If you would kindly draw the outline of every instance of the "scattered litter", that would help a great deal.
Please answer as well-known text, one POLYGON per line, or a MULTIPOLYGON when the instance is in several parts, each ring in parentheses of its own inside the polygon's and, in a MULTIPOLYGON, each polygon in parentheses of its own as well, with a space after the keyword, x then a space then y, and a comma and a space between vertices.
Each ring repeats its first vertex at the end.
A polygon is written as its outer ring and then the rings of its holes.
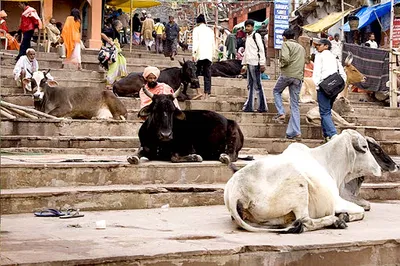
POLYGON ((166 204, 162 206, 161 205, 161 209, 165 210, 163 211, 168 211, 170 206, 169 204, 166 204))
POLYGON ((83 227, 79 224, 70 224, 68 225, 67 226, 67 227, 72 228, 81 228, 83 227))
POLYGON ((100 221, 96 221, 96 229, 106 229, 106 221, 104 220, 98 220, 100 221))

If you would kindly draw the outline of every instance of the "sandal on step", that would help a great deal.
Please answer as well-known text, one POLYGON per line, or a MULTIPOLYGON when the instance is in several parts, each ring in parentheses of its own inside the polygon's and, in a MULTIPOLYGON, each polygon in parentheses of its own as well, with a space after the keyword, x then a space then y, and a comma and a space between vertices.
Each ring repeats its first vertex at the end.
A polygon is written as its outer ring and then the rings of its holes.
POLYGON ((44 210, 39 212, 35 212, 34 215, 37 217, 61 217, 66 215, 66 214, 58 210, 49 208, 49 209, 44 210))
POLYGON ((84 214, 80 214, 79 211, 79 209, 75 210, 73 209, 69 209, 71 210, 68 210, 66 215, 58 217, 61 219, 65 219, 74 218, 84 217, 84 214))

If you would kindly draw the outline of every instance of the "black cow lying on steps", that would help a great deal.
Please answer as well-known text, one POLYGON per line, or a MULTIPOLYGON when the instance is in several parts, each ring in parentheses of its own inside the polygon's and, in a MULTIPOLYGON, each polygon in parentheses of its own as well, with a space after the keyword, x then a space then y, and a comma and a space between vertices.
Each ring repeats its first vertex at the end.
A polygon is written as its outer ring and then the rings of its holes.
MULTIPOLYGON (((165 83, 169 85, 176 92, 181 86, 182 83, 184 87, 182 93, 178 99, 179 100, 185 100, 188 98, 187 93, 187 89, 190 82, 193 86, 191 87, 198 88, 199 86, 199 82, 196 73, 196 66, 194 62, 189 60, 188 61, 179 62, 182 67, 174 67, 168 68, 161 70, 160 75, 157 81, 161 83, 165 83)), ((132 72, 127 76, 116 82, 113 86, 113 92, 119 96, 123 96, 138 97, 139 91, 145 85, 145 81, 142 75, 144 73, 132 72)))
POLYGON ((145 88, 144 92, 152 99, 152 103, 140 110, 138 116, 147 118, 139 130, 140 148, 135 154, 127 158, 128 162, 132 164, 138 164, 141 157, 145 157, 151 160, 157 160, 177 162, 200 162, 203 160, 219 160, 225 163, 237 160, 239 152, 243 146, 244 137, 237 123, 215 112, 205 110, 183 111, 176 108, 173 102, 174 98, 180 93, 180 89, 172 95, 154 95, 145 88))

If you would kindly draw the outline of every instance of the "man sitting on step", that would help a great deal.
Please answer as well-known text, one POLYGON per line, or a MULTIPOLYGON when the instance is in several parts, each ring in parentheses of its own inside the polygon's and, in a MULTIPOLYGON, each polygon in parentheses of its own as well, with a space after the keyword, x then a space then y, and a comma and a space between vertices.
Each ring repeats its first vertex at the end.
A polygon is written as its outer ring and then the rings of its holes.
POLYGON ((30 84, 30 82, 28 85, 24 86, 23 79, 26 78, 31 78, 33 73, 39 70, 39 67, 38 62, 35 57, 36 53, 34 49, 30 48, 26 50, 26 55, 21 56, 17 62, 14 68, 13 72, 14 78, 16 82, 18 87, 23 87, 25 95, 27 90, 30 91, 32 90, 30 84))
MULTIPOLYGON (((174 92, 172 88, 167 84, 163 83, 158 83, 157 80, 159 78, 160 74, 160 70, 156 67, 149 66, 144 69, 143 76, 146 82, 145 86, 151 93, 155 95, 158 94, 173 94, 174 92)), ((139 93, 141 104, 140 103, 140 108, 142 108, 150 104, 151 104, 152 100, 143 92, 142 88, 139 93)), ((177 99, 174 99, 174 103, 177 108, 180 109, 177 99)))

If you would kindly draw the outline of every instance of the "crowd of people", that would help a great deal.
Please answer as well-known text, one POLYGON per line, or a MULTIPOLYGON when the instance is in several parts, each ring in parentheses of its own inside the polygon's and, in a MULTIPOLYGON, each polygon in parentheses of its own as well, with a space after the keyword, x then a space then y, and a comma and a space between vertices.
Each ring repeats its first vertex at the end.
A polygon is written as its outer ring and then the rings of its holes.
MULTIPOLYGON (((273 90, 275 104, 278 112, 274 119, 277 123, 283 123, 286 117, 282 102, 282 92, 289 87, 291 113, 286 132, 287 139, 301 139, 299 96, 303 80, 306 75, 311 78, 316 86, 321 121, 324 137, 328 141, 337 134, 331 115, 331 109, 336 97, 329 97, 319 88, 319 84, 332 73, 339 72, 341 77, 346 81, 346 75, 340 62, 342 45, 339 39, 339 35, 335 34, 331 40, 324 38, 314 41, 315 52, 313 54, 313 60, 305 60, 305 49, 294 38, 295 34, 292 30, 288 29, 283 32, 283 42, 279 60, 281 72, 273 90)), ((267 35, 266 25, 262 25, 261 29, 255 31, 255 22, 250 19, 244 22, 244 28, 239 28, 235 34, 221 30, 217 39, 224 47, 220 50, 213 31, 206 23, 204 15, 200 14, 196 19, 197 26, 193 30, 192 58, 197 66, 197 75, 204 75, 204 99, 209 98, 211 93, 211 64, 216 61, 215 54, 216 50, 224 51, 225 58, 241 60, 242 67, 241 74, 247 74, 248 97, 243 107, 243 112, 267 112, 268 108, 261 82, 261 76, 267 64, 266 59, 266 49, 267 35), (258 100, 258 107, 254 101, 255 96, 258 100)), ((107 69, 107 85, 110 89, 114 82, 127 75, 126 60, 122 53, 121 45, 129 43, 128 30, 130 20, 121 10, 117 10, 108 17, 101 34, 104 49, 99 53, 104 55, 105 68, 107 69)), ((137 40, 138 45, 143 44, 150 50, 154 48, 156 53, 163 53, 172 60, 177 53, 178 42, 180 35, 180 28, 175 21, 173 16, 169 16, 169 23, 163 23, 157 18, 153 20, 152 15, 142 12, 142 18, 137 13, 133 17, 133 41, 137 40)), ((22 10, 20 30, 23 36, 20 47, 13 36, 8 36, 10 48, 16 47, 19 51, 14 71, 15 81, 26 90, 30 89, 24 81, 40 68, 35 56, 36 52, 30 46, 30 41, 36 28, 43 28, 36 11, 26 2, 22 2, 20 6, 22 10)), ((81 62, 81 16, 78 9, 72 9, 70 14, 61 28, 52 18, 46 26, 50 43, 56 46, 62 46, 65 51, 65 58, 63 64, 74 64, 78 70, 82 69, 81 62)), ((160 72, 156 67, 145 68, 143 76, 146 81, 146 88, 154 94, 165 93, 173 93, 172 89, 164 83, 157 83, 160 72)), ((7 13, 0 11, 0 27, 8 34, 6 21, 7 13)), ((367 44, 371 47, 377 47, 372 33, 367 44)), ((142 105, 148 104, 147 96, 141 92, 140 96, 142 105)))

